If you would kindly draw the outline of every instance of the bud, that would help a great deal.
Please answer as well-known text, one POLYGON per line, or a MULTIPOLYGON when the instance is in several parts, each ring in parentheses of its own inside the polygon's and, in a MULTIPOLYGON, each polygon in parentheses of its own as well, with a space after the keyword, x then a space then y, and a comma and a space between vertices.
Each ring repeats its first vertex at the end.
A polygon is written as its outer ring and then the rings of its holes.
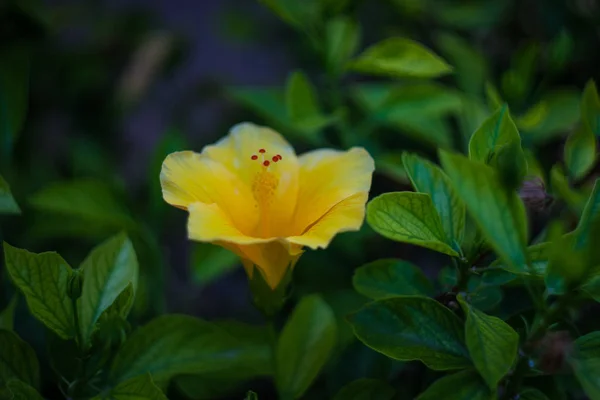
POLYGON ((559 331, 555 332, 549 332, 538 344, 538 349, 540 356, 538 367, 543 371, 552 374, 559 372, 562 368, 566 359, 572 350, 572 339, 568 331, 559 331))
POLYGON ((519 191, 519 195, 528 209, 538 212, 543 211, 553 199, 546 193, 543 181, 538 176, 530 176, 525 179, 519 191))
POLYGON ((81 295, 82 291, 83 277, 79 270, 75 269, 73 273, 68 282, 68 296, 73 300, 77 300, 81 295))

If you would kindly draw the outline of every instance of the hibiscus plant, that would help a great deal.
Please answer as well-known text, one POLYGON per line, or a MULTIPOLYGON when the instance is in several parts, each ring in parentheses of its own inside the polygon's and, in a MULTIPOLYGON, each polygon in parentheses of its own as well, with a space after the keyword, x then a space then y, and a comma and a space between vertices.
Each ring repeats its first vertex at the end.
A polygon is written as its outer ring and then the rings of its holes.
MULTIPOLYGON (((0 49, 0 217, 3 242, 0 303, 0 399, 74 399, 304 399, 535 400, 600 399, 600 322, 596 303, 600 300, 600 186, 597 165, 597 139, 600 135, 600 98, 593 78, 577 89, 552 90, 535 80, 536 60, 543 52, 529 43, 516 52, 506 71, 495 78, 483 54, 459 34, 440 31, 431 47, 403 35, 390 35, 369 46, 363 46, 353 1, 261 0, 294 32, 320 61, 321 74, 292 71, 284 85, 272 88, 225 88, 226 97, 251 113, 254 122, 233 121, 217 142, 195 149, 171 131, 158 151, 147 193, 149 207, 138 207, 128 188, 108 180, 81 178, 26 186, 12 156, 27 118, 29 58, 21 43, 0 49), (204 289, 241 266, 243 286, 221 285, 218 290, 249 305, 246 319, 199 318, 177 309, 167 313, 164 301, 167 251, 159 244, 168 230, 186 231, 171 252, 193 245, 198 285, 204 289), (40 251, 55 243, 61 252, 40 251), (39 237, 52 237, 40 246, 39 237)), ((573 39, 563 31, 547 47, 545 69, 550 77, 565 68, 573 39)), ((442 2, 429 16, 441 24, 451 24, 453 15, 463 15, 467 27, 477 23, 442 2)), ((489 3, 480 16, 501 13, 489 3)), ((414 11, 404 1, 395 6, 414 11)), ((185 296, 175 289, 170 297, 185 296)))

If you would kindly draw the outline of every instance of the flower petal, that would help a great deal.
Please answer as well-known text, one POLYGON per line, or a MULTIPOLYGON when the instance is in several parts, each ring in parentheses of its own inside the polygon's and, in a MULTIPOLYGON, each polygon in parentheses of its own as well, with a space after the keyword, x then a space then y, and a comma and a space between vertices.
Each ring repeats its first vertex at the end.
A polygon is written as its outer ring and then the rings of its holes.
POLYGON ((296 236, 301 236, 307 228, 316 222, 337 204, 355 194, 369 191, 371 184, 371 180, 374 169, 374 161, 366 150, 362 148, 353 148, 346 152, 327 149, 313 151, 299 156, 300 166, 300 185, 296 210, 294 218, 294 228, 296 236))
POLYGON ((235 125, 230 131, 229 135, 219 141, 214 145, 205 147, 202 154, 222 164, 233 174, 239 177, 251 191, 255 184, 257 177, 262 170, 262 161, 270 161, 269 169, 278 179, 278 184, 272 196, 267 213, 269 217, 259 231, 262 237, 273 236, 287 236, 290 232, 291 222, 296 205, 298 186, 299 167, 297 158, 293 148, 280 134, 269 128, 246 122, 235 125), (274 163, 273 158, 278 155, 282 157, 274 163), (264 149, 266 153, 259 153, 259 149, 264 149), (253 155, 257 156, 258 160, 252 160, 253 155))
POLYGON ((214 203, 235 222, 235 226, 243 232, 248 233, 254 230, 258 220, 255 210, 256 203, 250 189, 235 175, 221 164, 203 155, 188 150, 169 154, 163 163, 160 178, 164 198, 167 203, 185 209, 195 202, 210 204, 214 203))
POLYGON ((306 230, 302 235, 298 236, 288 237, 287 240, 292 243, 309 247, 313 249, 319 248, 326 248, 337 233, 349 231, 359 230, 364 220, 365 212, 365 205, 368 199, 368 192, 362 192, 351 196, 343 200, 334 206, 324 215, 306 230))
POLYGON ((246 244, 265 243, 276 239, 266 239, 249 236, 240 231, 234 224, 231 217, 216 203, 210 204, 199 202, 195 202, 188 206, 189 215, 188 224, 188 236, 190 239, 202 242, 225 242, 237 244, 246 244))

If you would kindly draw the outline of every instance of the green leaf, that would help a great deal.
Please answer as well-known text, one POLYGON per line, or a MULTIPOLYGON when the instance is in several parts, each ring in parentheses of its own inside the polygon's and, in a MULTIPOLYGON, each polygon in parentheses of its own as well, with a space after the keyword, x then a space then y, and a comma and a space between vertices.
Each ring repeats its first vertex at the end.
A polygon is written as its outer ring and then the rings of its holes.
POLYGON ((93 249, 80 266, 83 277, 83 284, 81 297, 78 301, 79 323, 81 335, 85 344, 89 346, 93 331, 102 313, 108 309, 128 285, 132 284, 134 292, 137 287, 138 265, 135 251, 132 244, 125 234, 118 234, 93 249))
POLYGON ((381 400, 391 400, 395 394, 395 389, 385 382, 377 379, 362 378, 351 382, 338 391, 333 400, 370 400, 374 399, 381 400))
POLYGON ((350 18, 343 16, 336 16, 327 22, 325 42, 326 44, 326 61, 328 70, 335 75, 339 75, 344 68, 346 63, 355 52, 359 43, 360 35, 359 26, 350 18))
POLYGON ((488 78, 489 73, 486 59, 480 52, 459 36, 449 33, 443 33, 438 35, 436 40, 441 52, 455 67, 455 78, 460 89, 470 94, 476 95, 480 95, 484 88, 484 83, 488 78))
POLYGON ((258 369, 270 364, 272 355, 271 347, 266 343, 266 333, 263 341, 257 342, 254 335, 246 340, 244 325, 240 324, 237 328, 240 336, 232 335, 230 331, 216 324, 188 316, 180 315, 164 315, 153 320, 130 335, 115 357, 110 374, 111 382, 118 383, 150 372, 156 381, 166 381, 177 374, 201 374, 234 369, 258 369))
POLYGON ((320 5, 318 1, 300 2, 293 0, 258 0, 268 7, 284 21, 295 28, 302 29, 306 29, 315 21, 319 18, 320 9, 320 5))
POLYGON ((367 113, 374 122, 399 130, 415 139, 430 145, 452 147, 452 137, 450 131, 446 128, 444 117, 461 109, 461 100, 459 94, 454 90, 439 84, 428 82, 415 83, 394 85, 386 84, 366 84, 354 85, 352 89, 353 96, 360 107, 367 113))
POLYGON ((107 393, 95 397, 91 400, 167 400, 167 398, 158 386, 154 383, 150 374, 144 374, 125 381, 113 388, 107 393))
POLYGON ((427 390, 418 396, 416 400, 438 400, 442 399, 447 400, 491 400, 495 398, 487 387, 484 381, 473 371, 467 370, 443 377, 434 382, 427 390))
POLYGON ((570 60, 573 52, 574 44, 573 37, 569 33, 569 32, 563 29, 549 44, 548 51, 548 60, 549 66, 552 71, 560 72, 567 64, 570 60))
POLYGON ((195 282, 202 286, 207 285, 218 279, 224 275, 236 269, 240 266, 240 262, 238 256, 223 247, 208 243, 194 243, 192 248, 191 265, 192 275, 195 282))
POLYGON ((245 400, 259 400, 258 396, 255 392, 251 391, 247 391, 249 392, 246 395, 245 400))
POLYGON ((36 389, 24 382, 19 380, 14 379, 7 382, 7 387, 8 391, 12 394, 11 400, 44 400, 44 398, 38 393, 36 389))
POLYGON ((14 143, 24 123, 28 106, 30 70, 30 51, 26 46, 20 45, 14 45, 10 46, 4 46, 0 56, 2 63, 0 63, 0 159, 8 159, 14 143))
POLYGON ((68 284, 73 274, 70 267, 61 256, 53 252, 49 252, 37 254, 13 247, 5 242, 4 248, 6 267, 12 280, 25 296, 29 309, 33 315, 62 338, 67 339, 74 337, 76 329, 74 325, 74 315, 72 302, 68 295, 68 284))
POLYGON ((519 400, 548 400, 548 397, 542 392, 537 389, 533 388, 526 388, 520 392, 519 395, 519 400))
POLYGON ((10 187, 0 174, 0 214, 20 214, 21 210, 11 194, 10 187))
POLYGON ((400 296, 393 298, 378 300, 368 304, 358 311, 348 317, 356 335, 365 345, 391 358, 403 361, 420 360, 431 369, 438 370, 447 370, 465 368, 471 365, 468 352, 464 340, 463 324, 457 316, 448 309, 436 301, 430 298, 415 296, 400 296))
POLYGON ((353 284, 356 291, 367 297, 375 300, 402 295, 421 295, 428 296, 434 294, 434 289, 431 283, 419 268, 406 261, 393 259, 382 259, 367 264, 355 270, 353 278, 353 284))
POLYGON ((286 85, 286 99, 287 111, 289 119, 292 123, 299 127, 311 130, 317 130, 328 124, 330 120, 322 114, 318 101, 316 89, 305 74, 300 71, 296 71, 291 74, 286 85))
MULTIPOLYGON (((516 126, 512 120, 507 106, 504 105, 488 118, 473 135, 469 143, 469 159, 486 163, 490 163, 491 159, 504 147, 513 143, 520 144, 520 137, 516 126)), ((514 155, 522 159, 521 163, 526 165, 525 155, 521 151, 514 155)))
POLYGON ((394 192, 381 195, 370 201, 367 207, 367 221, 372 228, 384 237, 401 242, 409 243, 424 247, 453 256, 459 255, 452 247, 443 229, 442 224, 430 196, 426 194, 409 192, 394 192))
POLYGON ((583 94, 581 104, 581 117, 583 124, 587 126, 595 136, 600 136, 600 100, 595 82, 591 79, 586 85, 583 94))
POLYGON ((550 180, 551 192, 554 196, 564 200, 570 209, 578 215, 582 213, 585 204, 586 198, 581 192, 577 191, 571 187, 563 170, 559 164, 555 164, 550 171, 550 180))
POLYGON ((440 153, 441 162, 456 191, 465 204, 468 211, 489 243, 503 260, 511 267, 518 271, 526 271, 527 264, 524 250, 527 236, 527 221, 524 207, 516 192, 508 190, 501 185, 498 174, 491 168, 482 163, 470 160, 463 156, 442 151, 440 153))
POLYGON ((502 290, 496 287, 486 287, 484 286, 477 289, 474 292, 470 293, 469 292, 471 304, 482 311, 486 311, 493 310, 502 300, 502 290))
POLYGON ((575 375, 582 387, 585 393, 592 399, 600 398, 600 332, 596 331, 580 337, 574 343, 574 349, 569 360, 575 375))
POLYGON ((358 72, 375 75, 389 76, 399 78, 417 77, 422 78, 433 78, 451 73, 452 69, 446 62, 421 44, 405 38, 388 38, 370 47, 357 57, 354 61, 350 63, 350 68, 358 72))
POLYGON ((316 295, 310 295, 301 300, 286 324, 279 338, 276 353, 276 372, 275 381, 281 397, 286 399, 299 398, 309 387, 327 361, 335 344, 336 338, 336 326, 335 317, 328 304, 316 295))
POLYGON ((16 333, 4 329, 0 329, 0 389, 4 387, 11 379, 17 379, 26 383, 34 387, 38 387, 40 379, 39 364, 35 353, 28 343, 19 338, 16 333))
POLYGON ((12 296, 12 297, 9 303, 5 309, 0 312, 0 329, 13 330, 15 309, 17 305, 18 299, 18 295, 16 294, 12 296))
POLYGON ((485 82, 485 88, 486 96, 488 107, 492 110, 496 110, 502 107, 504 103, 496 87, 490 82, 485 82))
POLYGON ((447 176, 438 166, 422 158, 412 154, 405 153, 402 158, 403 164, 409 176, 414 188, 419 192, 430 194, 434 205, 439 214, 445 232, 451 243, 456 243, 456 248, 462 240, 464 232, 465 220, 465 207, 454 192, 447 176))
POLYGON ((567 170, 571 178, 576 180, 585 176, 594 165, 596 160, 596 138, 587 125, 582 124, 569 136, 566 142, 564 152, 564 157, 567 170))
POLYGON ((461 295, 457 298, 466 315, 466 324, 465 329, 466 343, 475 366, 492 391, 495 390, 499 382, 508 372, 516 360, 519 341, 519 336, 516 331, 499 318, 487 315, 468 304, 461 295))
POLYGON ((546 94, 541 98, 539 102, 532 107, 523 115, 515 120, 516 123, 523 135, 523 140, 529 142, 536 144, 545 142, 553 138, 566 132, 578 121, 580 112, 580 96, 578 92, 573 90, 558 90, 546 94))
POLYGON ((30 203, 36 210, 58 214, 64 217, 74 218, 91 224, 114 228, 129 228, 135 225, 127 210, 104 182, 93 180, 74 180, 51 184, 39 191, 30 198, 30 203))

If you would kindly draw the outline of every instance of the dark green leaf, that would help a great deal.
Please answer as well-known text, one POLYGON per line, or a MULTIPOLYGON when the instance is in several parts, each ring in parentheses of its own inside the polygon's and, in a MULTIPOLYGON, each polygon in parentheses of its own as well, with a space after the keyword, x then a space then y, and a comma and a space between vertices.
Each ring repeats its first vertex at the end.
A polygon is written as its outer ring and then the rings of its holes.
POLYGON ((351 327, 346 320, 346 316, 350 313, 354 312, 362 307, 368 300, 356 291, 351 289, 343 289, 322 293, 323 299, 329 304, 336 318, 337 334, 338 336, 336 349, 339 351, 343 351, 347 346, 356 341, 356 338, 351 327))
POLYGON ((504 103, 496 87, 490 82, 486 82, 485 87, 486 96, 487 100, 488 107, 492 110, 496 110, 502 107, 504 103))
POLYGON ((434 205, 439 214, 446 235, 450 240, 457 247, 462 240, 464 232, 465 218, 465 209, 464 204, 460 201, 452 188, 448 178, 444 172, 436 165, 422 158, 412 154, 405 153, 402 158, 403 164, 410 178, 414 188, 419 192, 426 193, 430 195, 434 205))
MULTIPOLYGON (((200 374, 237 368, 253 370, 269 365, 272 355, 270 346, 263 342, 257 343, 255 339, 246 340, 245 336, 237 337, 219 325, 188 316, 180 315, 166 315, 157 318, 140 328, 131 335, 117 354, 113 363, 110 376, 112 382, 118 383, 150 372, 156 381, 165 381, 178 374, 200 374)), ((243 336, 243 324, 240 324, 238 333, 243 336)))
POLYGON ((467 303, 461 295, 457 298, 466 315, 465 337, 468 349, 475 366, 492 391, 495 390, 499 382, 510 369, 516 360, 519 341, 519 336, 516 331, 499 318, 487 315, 467 303))
POLYGON ((49 252, 37 254, 13 247, 4 242, 4 250, 7 270, 16 286, 23 292, 30 310, 33 315, 62 338, 67 339, 73 337, 75 333, 73 306, 72 302, 67 293, 69 281, 73 273, 69 265, 57 253, 49 252))
POLYGON ((381 195, 370 201, 367 207, 367 221, 374 230, 387 238, 401 242, 409 243, 424 247, 453 256, 459 255, 452 247, 443 229, 442 224, 430 196, 422 193, 404 192, 394 192, 381 195))
POLYGON ((81 335, 85 343, 89 344, 93 332, 102 313, 108 309, 129 284, 133 285, 134 294, 137 287, 138 271, 138 265, 135 251, 132 244, 125 234, 119 234, 106 241, 93 249, 80 267, 83 275, 83 285, 81 297, 78 301, 79 323, 81 335))
POLYGON ((13 330, 15 309, 18 301, 18 297, 15 293, 11 299, 9 303, 5 309, 0 312, 0 329, 13 330))
POLYGON ((523 134, 523 140, 535 143, 541 143, 546 141, 569 130, 575 124, 579 118, 580 110, 579 99, 580 97, 578 91, 566 90, 561 90, 548 93, 543 96, 540 101, 519 118, 515 120, 517 125, 523 134))
POLYGON ((327 22, 326 29, 326 59, 328 70, 335 75, 339 74, 343 69, 346 63, 355 52, 359 43, 360 36, 359 27, 354 21, 347 17, 343 16, 338 16, 327 22))
POLYGON ((38 387, 40 378, 39 373, 39 364, 34 350, 24 341, 17 336, 17 334, 11 331, 0 329, 0 389, 4 387, 10 380, 17 379, 26 383, 34 387, 38 387))
POLYGON ((596 331, 580 337, 574 343, 574 349, 569 361, 578 380, 586 394, 592 399, 600 398, 600 332, 596 331))
POLYGON ((7 182, 0 175, 0 214, 20 214, 21 210, 11 194, 10 188, 7 182))
POLYGON ((104 182, 93 180, 73 180, 73 181, 54 183, 39 191, 31 197, 30 202, 35 209, 85 221, 90 224, 94 224, 116 228, 129 228, 134 224, 125 207, 119 201, 104 182))
POLYGON ((477 289, 473 292, 469 294, 470 298, 471 304, 482 311, 486 311, 493 310, 502 300, 502 290, 497 287, 485 287, 485 286, 477 289))
POLYGON ((564 152, 565 164, 570 176, 576 180, 585 176, 594 165, 596 160, 596 138, 587 125, 582 124, 570 135, 566 142, 564 152))
POLYGON ((228 273, 234 270, 241 265, 238 257, 230 251, 222 247, 208 243, 194 243, 193 246, 191 260, 191 268, 193 276, 195 282, 203 286, 207 285, 228 273))
POLYGON ((411 40, 404 38, 389 38, 370 47, 361 54, 350 64, 350 68, 356 71, 368 74, 388 76, 402 78, 411 77, 432 78, 444 75, 449 73, 453 70, 445 61, 420 44, 411 40))
POLYGON ((36 389, 24 382, 19 380, 13 379, 8 382, 7 387, 8 391, 12 394, 11 400, 44 400, 44 398, 38 393, 36 389))
POLYGON ((125 381, 119 384, 108 392, 104 394, 96 396, 91 400, 167 400, 167 398, 161 390, 153 381, 150 374, 144 374, 125 381))
POLYGON ((581 103, 581 113, 582 123, 588 127, 595 136, 600 136, 600 100, 595 82, 591 79, 585 86, 581 103))
POLYGON ((362 378, 349 383, 341 389, 332 400, 391 400, 395 394, 395 389, 385 382, 377 379, 362 378))
POLYGON ((394 359, 403 361, 420 360, 430 368, 437 370, 445 370, 465 368, 471 365, 468 352, 464 340, 463 326, 459 318, 448 309, 436 301, 430 298, 415 296, 402 296, 393 298, 378 300, 368 304, 357 312, 348 317, 358 338, 366 345, 394 359))
POLYGON ((551 69, 557 72, 562 70, 569 61, 573 52, 574 44, 573 37, 566 30, 562 30, 552 41, 549 45, 548 52, 548 62, 551 69))
MULTIPOLYGON (((515 125, 510 116, 508 108, 504 105, 488 118, 473 135, 469 143, 469 157, 471 160, 489 163, 492 157, 499 152, 501 148, 515 142, 520 144, 520 138, 519 133, 515 125)), ((517 156, 524 158, 522 153, 517 156)))
POLYGON ((330 120, 322 114, 318 101, 316 89, 305 74, 300 71, 296 71, 290 75, 286 85, 286 101, 288 117, 290 121, 301 129, 307 129, 312 131, 317 130, 328 124, 330 120))
POLYGON ((548 400, 548 397, 542 392, 537 389, 533 388, 526 388, 520 392, 519 395, 519 400, 548 400))
POLYGON ((402 295, 421 295, 428 296, 433 294, 434 290, 432 284, 422 272, 418 268, 406 261, 393 259, 382 259, 367 264, 355 270, 353 278, 353 284, 356 291, 372 299, 380 299, 402 295))
POLYGON ((488 78, 489 72, 487 62, 483 55, 466 41, 459 36, 449 33, 444 33, 437 36, 437 43, 442 53, 455 66, 455 78, 460 89, 470 94, 477 95, 481 94, 484 87, 484 83, 488 78))
POLYGON ((585 196, 581 192, 577 191, 571 187, 560 165, 556 164, 552 168, 550 172, 550 177, 551 193, 555 196, 565 201, 569 208, 577 214, 581 214, 586 200, 585 196))
POLYGON ((246 395, 245 400, 259 400, 258 396, 255 392, 251 391, 247 391, 249 392, 246 395))
POLYGON ((491 168, 482 163, 469 160, 463 156, 441 151, 440 156, 442 164, 458 194, 464 202, 468 211, 489 243, 506 263, 517 271, 525 271, 527 265, 524 248, 527 236, 527 221, 524 207, 516 192, 508 190, 501 185, 498 174, 491 168))
POLYGON ((446 376, 436 381, 424 392, 416 400, 438 400, 442 399, 447 400, 491 400, 495 398, 487 387, 484 381, 475 372, 467 370, 446 376))
POLYGON ((336 326, 335 317, 328 304, 315 294, 302 299, 296 307, 280 335, 277 346, 276 357, 276 384, 281 397, 286 399, 299 398, 309 387, 327 361, 335 345, 336 337, 336 326))
POLYGON ((14 142, 22 127, 24 122, 28 106, 30 65, 30 51, 25 46, 19 45, 4 46, 0 56, 1 61, 0 66, 0 159, 8 159, 14 142))
POLYGON ((260 2, 267 6, 285 22, 296 28, 305 29, 319 18, 320 6, 319 1, 301 2, 293 0, 260 0, 260 2))

